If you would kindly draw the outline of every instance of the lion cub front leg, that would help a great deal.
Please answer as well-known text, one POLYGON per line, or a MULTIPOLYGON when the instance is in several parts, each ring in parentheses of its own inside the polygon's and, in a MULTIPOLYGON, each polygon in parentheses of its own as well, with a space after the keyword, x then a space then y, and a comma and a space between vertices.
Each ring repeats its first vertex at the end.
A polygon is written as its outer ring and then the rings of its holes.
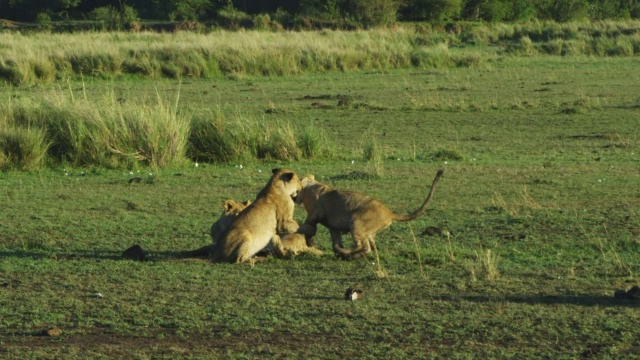
POLYGON ((305 222, 302 226, 300 226, 297 232, 303 234, 307 240, 311 239, 312 238, 316 235, 317 231, 317 226, 313 224, 310 224, 305 222))
POLYGON ((298 223, 294 219, 290 218, 290 219, 284 221, 281 225, 278 232, 282 233, 291 234, 296 233, 300 227, 298 223))

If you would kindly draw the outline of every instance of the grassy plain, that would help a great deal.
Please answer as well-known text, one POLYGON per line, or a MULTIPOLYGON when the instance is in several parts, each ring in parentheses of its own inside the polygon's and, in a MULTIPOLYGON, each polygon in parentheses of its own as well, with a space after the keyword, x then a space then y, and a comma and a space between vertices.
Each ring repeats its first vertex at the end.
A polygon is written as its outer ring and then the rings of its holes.
MULTIPOLYGON (((36 172, 0 172, 0 358, 347 358, 639 358, 640 340, 638 301, 613 299, 613 291, 640 284, 640 105, 638 57, 613 58, 536 56, 520 58, 498 57, 477 68, 310 73, 281 77, 242 77, 210 80, 87 79, 69 83, 71 89, 93 100, 110 92, 134 104, 156 96, 179 97, 179 108, 198 113, 222 108, 271 123, 289 124, 296 129, 312 126, 324 131, 335 156, 318 160, 205 164, 159 169, 49 168, 36 172), (371 259, 343 262, 330 255, 261 262, 255 267, 176 259, 176 253, 208 243, 207 229, 219 213, 223 199, 252 199, 275 166, 287 166, 301 174, 310 173, 339 189, 362 191, 379 199, 401 213, 419 206, 437 169, 444 168, 446 172, 430 212, 412 223, 396 224, 378 236, 381 265, 371 259), (150 252, 147 263, 121 260, 120 252, 136 243, 150 252), (364 289, 365 299, 353 302, 342 300, 348 286, 364 289), (449 229, 450 237, 422 234, 429 225, 449 229), (60 327, 60 337, 41 336, 42 329, 60 327), (143 182, 128 184, 131 177, 141 177, 143 182), (387 277, 375 276, 379 264, 387 277)), ((67 85, 54 84, 2 89, 1 98, 42 96, 52 91, 68 91, 67 85)), ((315 244, 330 253, 329 234, 321 228, 315 244)), ((298 208, 296 218, 303 222, 305 213, 298 208)))

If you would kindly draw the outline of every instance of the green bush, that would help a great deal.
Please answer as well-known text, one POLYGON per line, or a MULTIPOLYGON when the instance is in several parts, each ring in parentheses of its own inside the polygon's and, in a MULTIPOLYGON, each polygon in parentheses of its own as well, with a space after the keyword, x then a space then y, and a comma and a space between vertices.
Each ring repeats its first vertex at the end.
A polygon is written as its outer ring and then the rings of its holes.
POLYGON ((218 20, 222 26, 228 29, 233 30, 237 30, 241 28, 249 28, 253 27, 253 21, 251 16, 237 9, 230 4, 225 7, 219 10, 217 16, 218 20))
POLYGON ((396 22, 398 12, 400 5, 400 1, 396 0, 344 0, 342 4, 342 12, 348 17, 354 19, 360 24, 366 27, 385 26, 396 22))
POLYGON ((48 31, 52 29, 52 21, 51 17, 48 13, 44 12, 42 12, 37 14, 36 19, 36 23, 38 24, 39 28, 43 30, 48 31))
POLYGON ((405 18, 411 20, 443 21, 457 18, 460 14, 462 10, 463 2, 462 0, 416 0, 409 3, 402 11, 405 18))
POLYGON ((98 30, 106 31, 107 30, 116 30, 120 28, 119 14, 116 8, 112 6, 104 6, 93 9, 91 13, 91 19, 94 20, 98 30))

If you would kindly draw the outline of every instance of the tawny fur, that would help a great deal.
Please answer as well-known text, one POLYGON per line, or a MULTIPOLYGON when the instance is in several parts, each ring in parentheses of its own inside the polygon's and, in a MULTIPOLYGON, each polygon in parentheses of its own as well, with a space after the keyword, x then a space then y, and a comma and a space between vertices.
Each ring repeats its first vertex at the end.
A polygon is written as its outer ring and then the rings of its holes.
POLYGON ((240 202, 233 200, 226 200, 223 205, 223 210, 218 220, 212 224, 211 229, 210 227, 211 244, 207 245, 195 250, 187 251, 182 254, 183 257, 210 257, 214 244, 218 241, 220 237, 229 227, 233 221, 247 206, 251 204, 251 201, 240 202))
POLYGON ((421 207, 409 214, 397 214, 376 199, 360 193, 334 190, 330 187, 315 180, 314 175, 307 175, 301 179, 302 189, 296 198, 296 202, 303 205, 307 212, 307 219, 298 231, 308 238, 313 237, 317 230, 317 224, 320 223, 329 229, 335 254, 340 258, 351 259, 368 254, 375 248, 375 234, 387 228, 395 221, 410 221, 421 215, 427 208, 432 198, 439 181, 443 174, 443 170, 439 170, 435 177, 428 195, 421 207), (344 249, 342 242, 342 233, 351 233, 355 245, 350 249, 344 249))
POLYGON ((253 262, 252 257, 271 243, 275 252, 280 256, 284 256, 285 254, 279 233, 295 233, 300 225, 293 219, 295 205, 293 199, 301 189, 301 182, 299 178, 293 171, 285 169, 273 169, 273 175, 263 189, 259 192, 255 201, 251 204, 234 219, 227 230, 214 245, 210 260, 217 262, 253 262))
POLYGON ((303 253, 310 253, 316 255, 322 255, 325 253, 312 245, 313 240, 311 239, 307 240, 303 234, 299 233, 281 235, 281 239, 284 251, 285 251, 285 256, 295 256, 299 255, 303 253))

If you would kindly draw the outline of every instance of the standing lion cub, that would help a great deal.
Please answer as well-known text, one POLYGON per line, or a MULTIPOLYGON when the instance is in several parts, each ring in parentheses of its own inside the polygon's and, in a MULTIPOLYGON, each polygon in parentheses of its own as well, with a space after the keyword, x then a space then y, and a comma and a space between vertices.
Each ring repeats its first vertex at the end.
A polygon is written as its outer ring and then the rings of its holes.
POLYGON ((278 233, 295 233, 300 225, 293 219, 295 204, 293 199, 302 188, 300 179, 293 171, 285 169, 272 169, 272 176, 264 188, 259 192, 255 201, 238 214, 227 229, 213 246, 211 260, 215 262, 253 262, 252 257, 271 243, 276 253, 280 256, 284 256, 284 250, 278 233))
POLYGON ((376 248, 375 241, 376 233, 390 226, 393 221, 410 221, 421 215, 429 205, 439 181, 443 174, 443 170, 439 170, 433 181, 430 192, 420 208, 409 214, 405 215, 395 213, 379 201, 363 194, 352 192, 334 190, 330 187, 315 180, 314 175, 308 175, 302 178, 302 189, 296 198, 296 203, 303 205, 307 212, 306 222, 297 231, 304 234, 308 238, 313 237, 317 230, 317 224, 320 223, 329 229, 333 244, 333 250, 338 257, 351 259, 366 255, 376 248), (342 234, 350 232, 355 243, 352 249, 344 249, 342 243, 342 234))

